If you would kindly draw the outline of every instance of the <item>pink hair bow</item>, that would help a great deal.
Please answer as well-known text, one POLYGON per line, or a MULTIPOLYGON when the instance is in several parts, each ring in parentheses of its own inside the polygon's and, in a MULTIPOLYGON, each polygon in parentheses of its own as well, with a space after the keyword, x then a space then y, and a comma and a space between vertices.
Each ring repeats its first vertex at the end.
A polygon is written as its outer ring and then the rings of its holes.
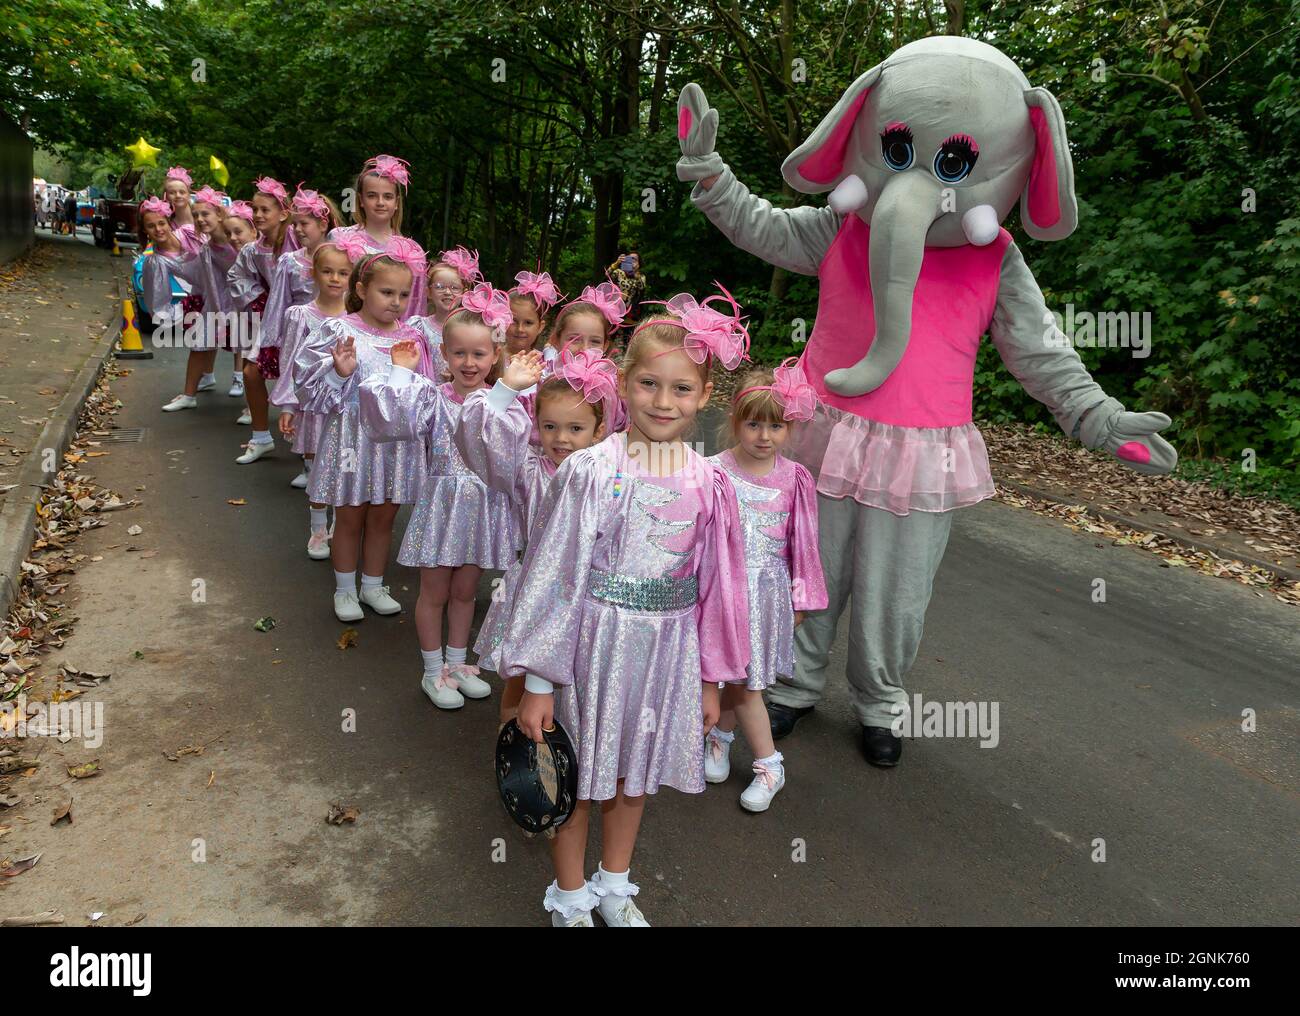
POLYGON ((161 198, 155 196, 151 196, 144 199, 141 203, 139 208, 141 216, 148 212, 152 212, 160 214, 169 220, 173 216, 174 210, 169 202, 161 198))
POLYGON ((597 307, 610 324, 611 329, 619 328, 628 312, 628 308, 618 287, 608 281, 595 287, 589 286, 584 288, 575 302, 587 302, 597 307))
POLYGON ((617 368, 613 362, 595 349, 570 350, 575 341, 571 340, 561 349, 554 371, 553 376, 564 380, 589 403, 604 401, 608 406, 617 394, 617 368))
POLYGON ((193 202, 211 204, 217 207, 222 207, 223 193, 215 190, 210 186, 205 185, 193 194, 193 202))
POLYGON ((483 278, 479 266, 479 256, 477 251, 471 251, 461 245, 451 250, 442 252, 439 256, 439 260, 451 266, 468 286, 483 278))
POLYGON ((390 239, 386 250, 377 256, 386 256, 409 267, 415 277, 420 277, 425 273, 427 264, 426 256, 422 247, 415 241, 407 237, 394 235, 390 239))
POLYGON ((178 166, 168 168, 165 175, 165 180, 178 180, 184 183, 188 187, 192 187, 193 182, 190 173, 183 167, 178 166))
POLYGON ((494 288, 489 282, 481 282, 460 297, 460 307, 481 315, 484 321, 493 332, 493 341, 498 344, 504 343, 506 331, 513 321, 513 314, 510 308, 507 292, 494 288))
POLYGON ((251 224, 253 220, 253 213, 251 205, 247 201, 237 200, 231 203, 228 210, 229 216, 242 218, 251 224))
POLYGON ((516 275, 517 286, 509 291, 513 294, 532 296, 540 308, 544 312, 559 302, 562 297, 549 273, 543 272, 538 274, 522 271, 516 275))
POLYGON ((307 214, 318 220, 328 220, 330 216, 327 204, 317 191, 305 189, 299 184, 292 201, 292 208, 294 212, 301 214, 307 214))
POLYGON ((254 182, 255 189, 260 193, 274 197, 283 209, 289 206, 289 200, 286 188, 284 184, 272 178, 263 176, 258 178, 254 182))
POLYGON ((704 364, 710 355, 717 358, 728 371, 735 370, 747 356, 750 340, 747 330, 740 317, 740 307, 728 291, 718 283, 714 282, 722 293, 706 298, 702 304, 689 294, 678 294, 665 303, 669 311, 678 317, 687 333, 683 348, 695 363, 704 364), (716 302, 725 302, 731 306, 731 314, 724 314, 709 305, 716 302))
POLYGON ((363 168, 363 174, 372 173, 391 180, 406 189, 409 184, 409 161, 389 155, 382 154, 373 157, 366 162, 363 168))
POLYGON ((344 253, 348 258, 354 264, 367 254, 367 246, 360 230, 346 229, 337 232, 334 238, 328 241, 344 253))
POLYGON ((773 370, 773 384, 754 386, 743 390, 735 396, 736 401, 749 392, 764 390, 770 390, 783 411, 784 419, 806 421, 812 419, 818 400, 816 392, 808 381, 798 358, 789 357, 773 370))

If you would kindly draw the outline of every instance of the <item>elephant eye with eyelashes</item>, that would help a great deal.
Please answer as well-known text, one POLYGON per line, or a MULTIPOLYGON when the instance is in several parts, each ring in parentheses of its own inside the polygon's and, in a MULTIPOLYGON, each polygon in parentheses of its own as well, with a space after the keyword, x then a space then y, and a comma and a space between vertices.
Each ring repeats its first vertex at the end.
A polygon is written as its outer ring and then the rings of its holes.
POLYGON ((896 171, 902 171, 911 166, 914 156, 912 131, 904 124, 896 123, 887 126, 881 134, 882 155, 889 168, 896 171))
POLYGON ((973 139, 966 135, 954 135, 942 143, 934 161, 934 173, 944 183, 955 183, 967 177, 973 169, 978 157, 978 146, 973 139))

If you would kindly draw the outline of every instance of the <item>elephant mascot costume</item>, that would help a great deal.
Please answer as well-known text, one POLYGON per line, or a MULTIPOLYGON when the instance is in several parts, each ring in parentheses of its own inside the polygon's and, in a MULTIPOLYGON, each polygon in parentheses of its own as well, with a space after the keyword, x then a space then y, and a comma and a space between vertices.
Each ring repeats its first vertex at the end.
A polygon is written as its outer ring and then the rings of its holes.
POLYGON ((1072 169, 1062 109, 1047 90, 1033 87, 1009 57, 985 43, 961 37, 931 37, 904 46, 855 80, 807 141, 785 159, 781 173, 795 191, 829 193, 828 206, 779 209, 748 191, 715 151, 717 117, 697 84, 688 84, 678 99, 679 179, 695 183, 690 199, 733 244, 771 264, 819 279, 819 306, 801 364, 821 400, 815 415, 792 436, 789 453, 817 477, 820 552, 830 599, 828 609, 809 616, 796 633, 795 672, 769 691, 773 732, 781 737, 820 699, 840 615, 851 601, 846 669, 869 763, 896 765, 902 744, 890 729, 907 704, 903 682, 917 654, 933 580, 949 539, 953 509, 977 503, 995 493, 985 443, 971 416, 977 345, 986 330, 1007 367, 1031 395, 1049 408, 1064 431, 1091 449, 1104 449, 1141 473, 1169 473, 1177 453, 1158 433, 1171 423, 1162 413, 1130 413, 1093 380, 1050 313, 1021 251, 1001 224, 1019 200, 1021 226, 1034 240, 1064 240, 1078 223, 1072 169))

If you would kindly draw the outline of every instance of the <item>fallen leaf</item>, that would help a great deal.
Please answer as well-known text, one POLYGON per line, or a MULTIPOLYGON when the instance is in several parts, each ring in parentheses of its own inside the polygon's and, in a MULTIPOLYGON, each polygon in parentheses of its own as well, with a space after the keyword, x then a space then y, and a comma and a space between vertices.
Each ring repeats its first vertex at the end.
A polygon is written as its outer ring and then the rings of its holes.
POLYGON ((72 798, 64 805, 56 807, 53 812, 53 816, 50 823, 51 826, 57 825, 61 820, 66 819, 70 825, 73 824, 73 818, 71 812, 72 798))
POLYGON ((164 752, 165 758, 170 761, 178 761, 180 758, 191 755, 200 755, 204 752, 206 745, 201 745, 197 746, 191 745, 186 745, 178 749, 173 753, 164 752))
POLYGON ((36 914, 0 919, 0 927, 27 927, 51 924, 63 924, 65 919, 64 915, 52 910, 36 914))
POLYGON ((215 770, 210 771, 210 775, 207 783, 204 789, 211 788, 214 782, 215 778, 215 770))
POLYGON ((358 637, 356 629, 348 628, 343 631, 336 642, 337 648, 341 650, 345 650, 354 647, 358 644, 358 637))
POLYGON ((134 536, 142 534, 143 530, 141 526, 137 525, 133 525, 127 528, 127 535, 134 536))
POLYGON ((236 499, 227 499, 227 503, 234 506, 243 506, 247 504, 247 500, 243 498, 236 499))
POLYGON ((354 823, 359 816, 359 809, 354 806, 343 806, 334 802, 330 807, 326 822, 333 825, 340 825, 345 822, 354 823))
POLYGON ((29 870, 37 864, 42 855, 40 853, 15 861, 7 868, 0 870, 0 876, 7 877, 13 877, 29 870))
POLYGON ((21 795, 0 794, 0 807, 13 807, 21 802, 21 795))
POLYGON ((276 618, 268 615, 260 618, 255 622, 253 626, 256 631, 263 632, 268 632, 277 626, 276 618))
POLYGON ((66 767, 69 775, 77 779, 81 779, 88 778, 99 775, 103 770, 100 768, 98 760, 94 760, 79 765, 66 767))

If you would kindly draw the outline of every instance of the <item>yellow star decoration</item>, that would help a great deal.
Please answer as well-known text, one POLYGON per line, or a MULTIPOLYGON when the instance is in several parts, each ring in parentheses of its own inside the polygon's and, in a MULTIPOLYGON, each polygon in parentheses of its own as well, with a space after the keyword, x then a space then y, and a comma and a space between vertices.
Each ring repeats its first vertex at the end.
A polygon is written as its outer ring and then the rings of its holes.
POLYGON ((228 183, 229 177, 227 168, 222 161, 213 154, 210 158, 210 169, 215 180, 224 188, 228 183))
POLYGON ((125 150, 132 155, 133 167, 141 167, 147 165, 157 166, 157 156, 161 149, 152 147, 142 136, 132 145, 124 146, 125 150))

